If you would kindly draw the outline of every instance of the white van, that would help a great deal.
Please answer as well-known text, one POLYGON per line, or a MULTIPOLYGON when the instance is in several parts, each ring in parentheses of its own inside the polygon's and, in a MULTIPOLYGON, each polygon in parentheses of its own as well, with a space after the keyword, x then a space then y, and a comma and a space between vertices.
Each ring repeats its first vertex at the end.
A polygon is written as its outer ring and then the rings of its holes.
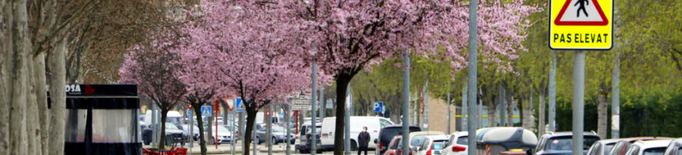
MULTIPOLYGON (((183 124, 184 117, 177 111, 168 111, 166 121, 167 122, 175 124, 177 126, 183 124)), ((147 110, 145 114, 144 121, 145 124, 149 126, 152 122, 152 114, 151 110, 147 110)), ((159 115, 157 116, 159 119, 159 121, 161 117, 159 111, 159 115)))
MULTIPOLYGON (((363 129, 364 126, 367 126, 370 137, 370 141, 367 148, 374 149, 377 147, 375 142, 379 135, 379 131, 385 126, 393 125, 394 123, 387 119, 382 117, 366 116, 351 116, 349 121, 350 127, 351 149, 356 151, 358 147, 357 140, 359 134, 363 129)), ((320 148, 324 150, 333 150, 334 144, 334 137, 336 130, 336 117, 327 117, 322 120, 322 127, 320 132, 321 136, 321 144, 320 148)))

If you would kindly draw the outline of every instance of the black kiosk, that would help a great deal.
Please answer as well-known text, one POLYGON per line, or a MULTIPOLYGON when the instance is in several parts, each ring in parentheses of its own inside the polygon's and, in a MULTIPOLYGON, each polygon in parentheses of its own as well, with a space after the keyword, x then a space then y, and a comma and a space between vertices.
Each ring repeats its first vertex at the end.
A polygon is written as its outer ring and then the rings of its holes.
MULTIPOLYGON (((66 100, 67 118, 66 122, 64 154, 75 155, 96 155, 105 154, 128 155, 141 155, 142 146, 140 134, 139 113, 140 106, 137 91, 137 85, 129 84, 75 84, 66 86, 67 95, 66 100)), ((52 107, 48 99, 48 107, 52 107)))

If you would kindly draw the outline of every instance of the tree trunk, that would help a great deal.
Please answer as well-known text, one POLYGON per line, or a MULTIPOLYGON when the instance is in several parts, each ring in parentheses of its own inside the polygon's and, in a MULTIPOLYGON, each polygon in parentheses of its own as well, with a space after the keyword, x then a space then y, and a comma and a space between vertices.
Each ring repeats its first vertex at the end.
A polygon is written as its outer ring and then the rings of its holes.
POLYGON ((246 124, 247 124, 245 133, 244 138, 244 142, 243 140, 244 146, 242 152, 243 155, 250 155, 250 148, 249 150, 252 140, 252 131, 254 130, 254 126, 256 118, 256 115, 258 111, 259 110, 255 109, 255 104, 252 105, 246 108, 247 114, 247 120, 246 124))
POLYGON ((545 108, 545 99, 546 93, 545 91, 541 91, 538 93, 539 97, 539 111, 538 116, 539 114, 538 131, 538 135, 543 135, 545 132, 545 108))
POLYGON ((341 74, 336 80, 337 85, 336 90, 337 95, 336 104, 336 117, 334 139, 334 155, 343 155, 344 149, 344 132, 345 134, 344 122, 346 121, 344 115, 346 111, 346 92, 352 76, 349 76, 341 74))
POLYGON ((523 101, 523 128, 533 131, 535 127, 534 123, 533 112, 533 96, 532 92, 531 92, 527 99, 523 101))
MULTIPOLYGON (((11 45, 12 45, 12 41, 11 37, 10 28, 7 24, 0 24, 0 155, 9 155, 10 150, 9 145, 10 145, 9 140, 9 127, 10 117, 9 113, 10 101, 10 84, 8 80, 10 76, 8 71, 11 64, 10 56, 13 52, 11 45)), ((7 0, 0 0, 0 8, 2 8, 0 11, 0 23, 11 23, 12 14, 11 9, 11 5, 9 5, 7 0)))
POLYGON ((31 55, 27 55, 26 59, 27 59, 28 63, 27 67, 28 73, 28 92, 28 96, 26 102, 26 121, 31 123, 26 123, 27 133, 28 148, 27 153, 30 155, 42 155, 41 142, 41 135, 38 112, 37 97, 38 90, 36 84, 37 79, 36 75, 34 71, 35 69, 33 60, 31 55))
POLYGON ((13 44, 12 44, 14 53, 9 57, 13 64, 10 68, 11 75, 10 80, 11 89, 9 118, 10 120, 10 154, 27 154, 28 144, 27 145, 26 116, 26 104, 29 84, 28 77, 28 70, 30 43, 28 33, 28 14, 26 8, 26 0, 14 0, 12 5, 13 17, 11 24, 11 29, 13 44))
MULTIPOLYGON (((206 155, 207 150, 206 146, 206 142, 204 138, 205 137, 204 132, 203 121, 201 115, 201 105, 203 104, 195 104, 197 105, 192 105, 193 110, 195 114, 197 123, 197 127, 199 128, 199 138, 198 138, 200 142, 201 155, 206 155)), ((194 134, 192 133, 191 133, 192 135, 194 134)))
POLYGON ((507 107, 507 111, 508 115, 507 119, 508 125, 506 126, 514 126, 513 117, 514 116, 513 111, 514 107, 516 107, 516 105, 513 101, 513 91, 507 87, 508 90, 506 92, 508 93, 505 95, 505 99, 508 104, 507 107))
POLYGON ((48 130, 50 126, 50 120, 49 110, 47 106, 46 80, 45 67, 45 53, 38 54, 34 60, 34 71, 36 79, 36 84, 35 82, 37 92, 36 95, 40 127, 39 126, 40 132, 40 148, 42 154, 48 154, 49 142, 49 136, 50 130, 48 130))
POLYGON ((50 79, 51 104, 52 104, 51 108, 50 129, 50 141, 54 143, 49 143, 49 150, 47 154, 54 155, 58 155, 63 154, 64 150, 64 136, 66 116, 66 108, 65 75, 65 65, 66 41, 64 40, 59 41, 55 50, 48 53, 48 67, 50 67, 51 74, 50 79))
POLYGON ((166 108, 161 108, 161 122, 160 120, 161 126, 161 132, 158 145, 157 148, 161 149, 165 148, 165 140, 166 136, 165 133, 166 123, 165 123, 167 118, 167 114, 169 110, 166 108))
POLYGON ((607 99, 607 95, 605 91, 606 87, 601 87, 605 85, 603 80, 601 85, 600 85, 597 97, 598 105, 598 126, 597 133, 601 138, 606 139, 607 133, 607 109, 608 111, 607 104, 608 104, 607 99))
POLYGON ((490 99, 488 99, 488 112, 489 118, 488 116, 489 122, 489 126, 492 127, 498 126, 497 121, 497 116, 498 109, 497 109, 499 105, 497 99, 498 98, 496 95, 492 95, 490 99))

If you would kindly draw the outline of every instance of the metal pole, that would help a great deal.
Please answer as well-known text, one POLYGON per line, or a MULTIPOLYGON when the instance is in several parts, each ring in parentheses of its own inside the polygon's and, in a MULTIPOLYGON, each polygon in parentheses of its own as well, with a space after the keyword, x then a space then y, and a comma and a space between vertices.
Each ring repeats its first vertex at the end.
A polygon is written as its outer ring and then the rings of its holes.
MULTIPOLYGON (((286 148, 286 155, 290 155, 291 153, 290 151, 291 149, 289 141, 290 141, 290 132, 291 134, 290 127, 290 109, 288 104, 283 104, 283 105, 285 108, 285 119, 287 128, 286 129, 286 141, 287 139, 286 148)), ((301 138, 303 138, 302 136, 301 138)))
POLYGON ((552 132, 556 131, 556 122, 555 124, 556 110, 555 106, 556 104, 556 83, 555 79, 556 73, 556 55, 555 51, 550 51, 552 56, 551 59, 550 63, 549 80, 549 113, 548 120, 549 125, 548 130, 552 132))
MULTIPOLYGON (((233 131, 231 131, 231 155, 235 155, 235 145, 237 138, 235 137, 239 135, 235 135, 235 131, 239 131, 237 129, 237 125, 235 125, 235 116, 234 111, 231 111, 228 116, 230 116, 230 126, 232 126, 233 131)), ((235 106, 236 104, 236 98, 235 100, 235 106)))
POLYGON ((501 85, 500 89, 499 102, 500 121, 500 126, 506 126, 506 108, 506 104, 504 98, 505 100, 505 89, 504 85, 501 85))
MULTIPOLYGON (((478 52, 477 42, 478 38, 477 33, 477 12, 478 0, 469 0, 469 40, 468 75, 468 103, 469 107, 468 111, 469 115, 477 114, 475 109, 477 96, 476 97, 477 89, 477 50, 478 52)), ((473 155, 477 154, 476 141, 476 136, 468 136, 468 154, 473 155)), ((467 119, 468 123, 468 135, 476 135, 476 122, 472 119, 467 119)))
POLYGON ((268 155, 272 155, 272 144, 273 142, 271 136, 272 138, 272 115, 269 114, 272 113, 273 110, 272 105, 271 103, 268 108, 269 110, 265 112, 268 114, 266 114, 268 122, 267 123, 268 128, 267 129, 267 133, 268 133, 266 137, 265 137, 268 142, 268 155))
POLYGON ((450 134, 451 133, 450 129, 451 123, 450 124, 451 120, 451 109, 450 92, 448 88, 447 99, 447 104, 448 108, 447 113, 447 130, 446 134, 450 134))
MULTIPOLYGON (((402 148, 406 150, 409 148, 409 114, 409 110, 410 90, 409 86, 410 82, 410 62, 409 53, 407 49, 404 50, 403 59, 403 64, 404 62, 406 68, 403 71, 403 79, 402 98, 403 102, 402 111, 403 116, 402 121, 403 140, 402 144, 403 144, 402 148)), ((411 151, 402 151, 402 155, 409 155, 411 151)))
MULTIPOLYGON (((247 133, 245 133, 244 121, 244 119, 245 121, 243 112, 238 112, 238 121, 239 133, 240 139, 241 139, 243 143, 242 144, 242 150, 246 150, 247 149, 245 143, 244 144, 245 137, 247 133)), ((236 101, 235 104, 236 106, 236 101)))
POLYGON ((425 131, 429 131, 428 128, 428 90, 428 79, 424 88, 424 109, 425 107, 424 112, 424 129, 425 131))
MULTIPOLYGON (((316 113, 317 109, 316 104, 317 84, 317 67, 315 62, 313 62, 312 65, 312 83, 311 102, 312 106, 311 113, 311 137, 312 135, 311 144, 311 153, 312 155, 316 155, 316 141, 317 141, 315 128, 316 124, 316 113)), ((348 120, 345 121, 348 122, 348 120)))
MULTIPOLYGON (((573 137, 572 135, 573 144, 583 144, 584 118, 584 92, 585 88, 584 84, 585 72, 585 51, 576 50, 574 54, 574 69, 573 76, 574 74, 573 89, 573 137)), ((583 155, 583 145, 573 145, 572 152, 573 150, 573 155, 583 155)))
POLYGON ((461 130, 463 131, 468 129, 467 126, 467 121, 469 117, 468 118, 467 99, 467 83, 465 83, 463 87, 462 94, 462 115, 461 119, 462 123, 461 130))
POLYGON ((619 119, 620 109, 619 111, 620 106, 619 87, 620 65, 620 53, 617 53, 616 59, 614 62, 614 66, 612 76, 612 82, 613 80, 612 89, 612 124, 611 128, 612 128, 611 134, 612 138, 619 138, 619 119))
POLYGON ((344 147, 344 154, 347 155, 351 155, 350 132, 350 116, 352 101, 352 94, 350 93, 351 87, 350 82, 347 86, 347 90, 346 92, 347 96, 349 96, 347 100, 348 105, 344 108, 347 108, 344 115, 345 119, 344 126, 344 147))
MULTIPOLYGON (((616 52, 616 58, 614 62, 614 66, 612 76, 612 96, 611 94, 612 100, 612 124, 611 126, 612 130, 611 132, 612 138, 616 139, 619 138, 619 130, 620 122, 619 124, 620 104, 619 82, 620 72, 620 49, 618 49, 613 52, 616 52)), ((614 4, 614 11, 617 12, 613 14, 617 15, 619 9, 618 9, 617 5, 614 4)), ((619 31, 619 24, 616 24, 615 31, 617 34, 619 31)), ((614 17, 616 18, 615 23, 619 23, 619 16, 614 17)), ((614 48, 618 46, 618 41, 617 41, 615 42, 614 43, 614 48)), ((604 139, 606 139, 605 136, 604 139)))
POLYGON ((193 143, 193 136, 194 138, 193 131, 193 120, 191 107, 188 114, 189 116, 189 123, 188 125, 189 129, 189 133, 188 133, 190 136, 189 151, 190 155, 192 154, 191 151, 192 153, 193 143))
POLYGON ((151 112, 152 114, 152 123, 150 127, 152 128, 152 146, 158 146, 157 144, 159 137, 158 132, 159 126, 158 128, 157 113, 157 108, 155 103, 154 105, 153 103, 151 112))

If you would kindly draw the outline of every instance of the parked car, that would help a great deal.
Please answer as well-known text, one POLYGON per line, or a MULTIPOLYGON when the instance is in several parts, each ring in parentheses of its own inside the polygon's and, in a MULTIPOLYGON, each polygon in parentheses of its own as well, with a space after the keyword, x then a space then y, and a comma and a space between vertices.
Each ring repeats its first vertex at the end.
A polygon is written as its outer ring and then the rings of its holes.
POLYGON ((427 136, 423 141, 422 145, 419 147, 418 154, 415 155, 441 155, 444 148, 446 148, 448 140, 449 140, 447 136, 445 135, 430 135, 432 136, 427 136))
POLYGON ((444 150, 442 154, 445 155, 467 155, 466 149, 468 148, 468 134, 467 130, 462 132, 455 132, 450 135, 447 148, 445 149, 444 150))
POLYGON ((387 145, 388 147, 386 151, 383 155, 400 155, 395 153, 397 153, 397 148, 400 143, 402 140, 402 136, 398 135, 399 136, 394 136, 388 145, 387 145))
POLYGON ((682 154, 682 138, 680 139, 678 139, 672 140, 666 149, 664 155, 678 155, 682 154))
POLYGON ((665 152, 668 145, 669 143, 670 145, 671 140, 652 140, 650 141, 638 141, 634 143, 633 144, 628 150, 626 153, 628 155, 661 155, 665 152))
MULTIPOLYGON (((363 127, 367 126, 370 137, 370 141, 375 140, 379 137, 379 133, 382 127, 386 126, 393 125, 393 122, 383 117, 365 116, 351 116, 349 121, 350 127, 349 135, 350 139, 350 147, 352 151, 357 150, 358 146, 357 139, 359 134, 363 129, 363 127)), ((328 117, 323 119, 322 124, 321 133, 321 148, 326 150, 333 149, 334 145, 334 134, 336 131, 336 117, 328 117)), ((377 145, 374 143, 368 143, 368 149, 375 149, 377 145)))
MULTIPOLYGON (((379 133, 378 140, 375 140, 374 143, 377 144, 377 147, 379 151, 375 151, 375 155, 383 155, 388 148, 388 145, 393 137, 397 135, 402 135, 403 133, 402 129, 402 125, 394 125, 392 126, 386 126, 381 129, 379 133)), ((410 126, 409 129, 410 133, 412 132, 416 132, 421 131, 421 128, 420 128, 416 126, 410 126)))
POLYGON ((673 139, 672 138, 666 137, 631 137, 633 138, 628 138, 620 139, 620 141, 616 143, 609 153, 607 154, 612 155, 625 155, 626 152, 634 142, 639 141, 659 140, 669 139, 673 139))
MULTIPOLYGON (((295 149, 299 151, 301 153, 309 153, 311 152, 312 142, 312 138, 310 133, 306 134, 306 136, 298 138, 300 139, 304 139, 306 140, 301 140, 299 144, 298 142, 295 146, 295 149)), ((317 140, 316 141, 316 146, 319 146, 321 142, 320 141, 320 134, 316 135, 317 140)), ((316 149, 317 154, 318 153, 322 153, 322 149, 316 149)))
MULTIPOLYGON (((286 137, 287 135, 285 127, 273 125, 272 128, 272 136, 270 137, 273 143, 273 144, 277 144, 281 142, 286 142, 286 137)), ((266 141, 265 137, 266 137, 267 126, 266 128, 265 126, 256 131, 256 135, 256 139, 255 139, 258 144, 260 144, 266 141)), ((294 144, 295 140, 294 134, 288 134, 290 140, 289 142, 290 144, 294 144)))
POLYGON ((531 131, 520 127, 492 127, 490 128, 486 128, 480 129, 476 131, 477 137, 476 146, 479 154, 491 154, 495 155, 500 154, 503 152, 514 150, 522 150, 528 152, 537 146, 538 139, 536 135, 531 131))
MULTIPOLYGON (((184 142, 188 140, 189 137, 180 129, 174 124, 172 123, 166 123, 165 126, 165 130, 166 144, 170 144, 176 142, 182 143, 180 144, 184 146, 184 142)), ((149 145, 152 141, 152 137, 153 129, 149 128, 144 130, 143 129, 142 138, 143 142, 145 145, 149 145)))
MULTIPOLYGON (((572 132, 559 132, 555 133, 551 132, 550 133, 543 135, 540 139, 535 150, 535 155, 543 155, 550 154, 554 155, 563 154, 568 155, 572 154, 572 132)), ((600 137, 596 133, 592 132, 588 133, 587 132, 583 134, 583 154, 585 154, 591 145, 600 140, 600 137)))
MULTIPOLYGON (((413 151, 417 151, 421 149, 420 148, 427 136, 436 135, 446 135, 442 132, 436 131, 421 131, 419 132, 412 132, 409 134, 410 138, 409 137, 410 142, 409 147, 412 148, 413 151)), ((416 155, 416 152, 412 152, 415 153, 416 155)))
MULTIPOLYGON (((297 136, 298 142, 295 143, 298 144, 305 144, 307 140, 311 139, 307 136, 311 136, 312 129, 311 126, 313 125, 309 124, 305 124, 303 125, 302 125, 300 134, 298 135, 297 136)), ((317 135, 318 137, 321 135, 319 134, 321 131, 321 122, 320 124, 316 124, 316 129, 317 135)), ((316 142, 320 143, 319 138, 318 141, 316 142)))
MULTIPOLYGON (((218 134, 217 140, 218 144, 227 143, 231 143, 233 134, 231 131, 224 127, 225 126, 218 125, 217 128, 217 136, 218 134)), ((214 125, 210 126, 215 130, 216 126, 214 125)), ((214 135, 211 135, 212 138, 215 138, 215 132, 214 135)))
POLYGON ((587 155, 607 155, 619 140, 617 139, 608 139, 606 140, 600 140, 594 143, 590 148, 587 153, 587 155))
POLYGON ((186 124, 180 126, 182 126, 182 130, 186 133, 184 134, 191 135, 192 135, 193 140, 196 141, 198 140, 199 134, 199 128, 197 126, 193 125, 192 124, 193 130, 192 128, 192 133, 190 134, 190 125, 186 124))

